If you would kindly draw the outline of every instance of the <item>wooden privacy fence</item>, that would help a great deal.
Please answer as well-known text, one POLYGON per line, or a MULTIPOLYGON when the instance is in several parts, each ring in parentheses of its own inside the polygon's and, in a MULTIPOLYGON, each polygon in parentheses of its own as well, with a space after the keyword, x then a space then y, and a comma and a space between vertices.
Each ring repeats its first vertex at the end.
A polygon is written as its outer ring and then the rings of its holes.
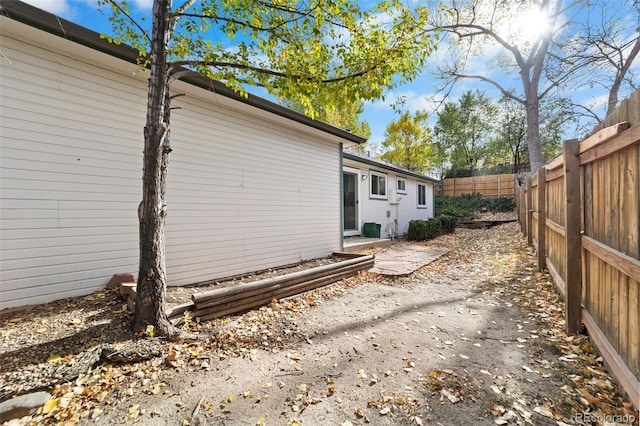
POLYGON ((444 178, 442 186, 442 195, 449 196, 459 196, 463 194, 471 194, 478 193, 488 197, 497 197, 499 196, 513 198, 515 197, 515 184, 517 175, 511 174, 501 174, 499 175, 490 175, 461 178, 444 178))
MULTIPOLYGON (((529 243, 536 247, 540 270, 547 268, 555 284, 564 297, 566 327, 567 333, 575 333, 585 324, 592 342, 596 345, 612 372, 635 404, 639 402, 640 376, 640 320, 639 316, 640 270, 640 124, 619 123, 602 129, 581 142, 575 140, 564 142, 564 154, 526 178, 525 184, 517 187, 518 213, 522 229, 529 243)), ((636 92, 635 97, 640 101, 640 92, 636 92)))

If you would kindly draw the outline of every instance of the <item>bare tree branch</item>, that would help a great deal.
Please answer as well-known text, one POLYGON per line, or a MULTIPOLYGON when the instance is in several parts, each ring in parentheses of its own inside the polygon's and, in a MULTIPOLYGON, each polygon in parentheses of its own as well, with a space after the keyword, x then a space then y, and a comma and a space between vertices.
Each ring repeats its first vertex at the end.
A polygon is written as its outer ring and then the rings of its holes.
MULTIPOLYGON (((184 60, 182 61, 177 61, 171 64, 172 75, 177 74, 183 75, 184 67, 202 67, 227 68, 252 72, 257 74, 268 75, 280 78, 295 79, 308 79, 310 76, 294 75, 287 73, 240 63, 216 61, 184 60)), ((377 69, 379 65, 384 64, 384 60, 379 63, 375 64, 364 70, 341 76, 323 79, 316 81, 319 83, 335 83, 363 76, 377 69)))
POLYGON ((507 97, 516 101, 520 103, 525 104, 525 100, 521 98, 516 96, 498 83, 494 80, 480 75, 476 75, 456 74, 456 77, 462 78, 473 79, 477 79, 483 81, 492 85, 498 89, 502 93, 507 97))

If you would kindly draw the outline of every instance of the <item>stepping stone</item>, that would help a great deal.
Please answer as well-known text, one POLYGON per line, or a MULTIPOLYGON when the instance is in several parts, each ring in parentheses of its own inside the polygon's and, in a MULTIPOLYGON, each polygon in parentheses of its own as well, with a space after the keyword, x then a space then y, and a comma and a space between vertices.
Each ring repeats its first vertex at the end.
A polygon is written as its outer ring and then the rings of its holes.
POLYGON ((21 418, 32 414, 37 411, 37 409, 43 406, 45 402, 51 398, 51 395, 47 392, 41 391, 15 397, 0 403, 0 422, 5 422, 9 420, 21 418))
POLYGON ((396 249, 392 248, 383 253, 377 254, 375 258, 375 263, 373 268, 368 271, 387 276, 404 276, 409 275, 424 266, 432 262, 441 256, 449 252, 448 249, 441 247, 428 247, 415 245, 417 246, 404 247, 396 249))

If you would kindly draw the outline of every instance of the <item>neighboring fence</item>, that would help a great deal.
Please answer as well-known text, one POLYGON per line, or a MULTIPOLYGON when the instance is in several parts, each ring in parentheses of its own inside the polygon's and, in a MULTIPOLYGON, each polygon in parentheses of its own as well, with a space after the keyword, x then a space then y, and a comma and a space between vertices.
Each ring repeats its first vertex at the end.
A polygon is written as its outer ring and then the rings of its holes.
POLYGON ((517 175, 509 174, 502 174, 498 175, 488 175, 460 178, 444 178, 442 185, 442 190, 441 195, 450 196, 459 196, 463 194, 471 194, 478 193, 488 197, 496 197, 500 196, 514 198, 515 196, 515 184, 517 175))
POLYGON ((625 107, 630 112, 621 118, 629 121, 601 129, 581 142, 567 141, 564 145, 564 154, 526 178, 525 184, 517 189, 518 212, 522 229, 529 243, 536 247, 540 269, 548 269, 555 284, 564 297, 566 326, 567 332, 574 333, 585 325, 593 342, 598 348, 610 369, 635 404, 639 401, 640 375, 640 171, 640 91, 636 91, 625 107))

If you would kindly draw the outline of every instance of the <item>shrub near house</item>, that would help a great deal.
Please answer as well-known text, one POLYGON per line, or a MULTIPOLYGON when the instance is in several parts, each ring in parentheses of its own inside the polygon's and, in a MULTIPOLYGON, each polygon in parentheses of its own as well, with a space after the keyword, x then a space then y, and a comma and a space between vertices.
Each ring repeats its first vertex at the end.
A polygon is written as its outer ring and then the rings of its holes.
POLYGON ((436 196, 436 217, 429 220, 414 220, 410 221, 407 235, 407 239, 419 241, 431 239, 441 234, 454 232, 458 218, 473 217, 477 217, 480 211, 488 211, 495 213, 512 211, 515 207, 514 199, 506 197, 497 197, 487 198, 476 192, 476 194, 465 194, 459 197, 440 196, 436 196))
POLYGON ((414 220, 410 221, 407 234, 407 238, 410 240, 420 241, 432 239, 441 234, 450 233, 454 232, 457 221, 457 217, 446 215, 442 215, 428 220, 414 220))

